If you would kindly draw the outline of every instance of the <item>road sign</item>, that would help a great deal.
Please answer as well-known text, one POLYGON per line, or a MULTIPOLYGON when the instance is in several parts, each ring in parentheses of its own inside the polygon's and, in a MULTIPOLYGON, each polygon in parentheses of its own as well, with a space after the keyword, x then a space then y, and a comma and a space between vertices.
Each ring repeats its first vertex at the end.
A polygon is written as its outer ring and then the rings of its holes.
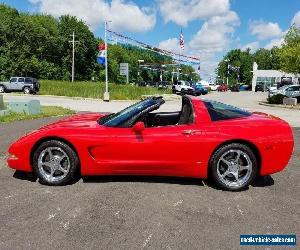
POLYGON ((128 63, 120 63, 120 75, 127 75, 128 73, 128 63))
POLYGON ((128 84, 129 76, 128 63, 120 63, 120 75, 126 76, 127 82, 128 84))

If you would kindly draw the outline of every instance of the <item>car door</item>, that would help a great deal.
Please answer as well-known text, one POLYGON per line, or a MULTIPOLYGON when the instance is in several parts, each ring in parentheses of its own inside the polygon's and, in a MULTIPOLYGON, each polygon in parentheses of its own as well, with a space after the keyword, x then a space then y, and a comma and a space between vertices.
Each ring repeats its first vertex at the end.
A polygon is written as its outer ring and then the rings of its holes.
POLYGON ((99 167, 108 169, 116 174, 161 175, 191 176, 198 177, 202 166, 204 168, 205 161, 203 158, 205 154, 201 154, 201 150, 205 150, 205 145, 207 141, 204 128, 196 127, 193 125, 174 125, 172 126, 154 127, 146 128, 139 134, 135 133, 132 128, 106 128, 106 134, 110 136, 101 135, 101 144, 94 148, 92 153, 95 160, 99 167))
POLYGON ((12 77, 10 80, 9 84, 8 85, 8 89, 11 90, 16 90, 18 82, 18 78, 16 77, 12 77))
POLYGON ((22 91, 23 87, 25 83, 25 78, 24 77, 20 77, 19 76, 17 85, 16 90, 21 91, 22 91))

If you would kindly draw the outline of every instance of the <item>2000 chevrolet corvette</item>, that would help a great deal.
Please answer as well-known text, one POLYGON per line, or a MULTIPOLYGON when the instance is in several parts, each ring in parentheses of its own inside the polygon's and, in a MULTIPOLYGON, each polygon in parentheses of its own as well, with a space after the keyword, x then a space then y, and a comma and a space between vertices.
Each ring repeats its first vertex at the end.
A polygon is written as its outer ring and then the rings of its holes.
POLYGON ((62 185, 68 183, 80 169, 81 175, 152 175, 206 178, 210 177, 217 185, 226 190, 234 191, 243 189, 249 185, 257 175, 268 175, 281 171, 287 165, 292 153, 294 143, 291 128, 286 122, 278 118, 261 113, 252 113, 221 103, 183 95, 181 112, 152 112, 160 107, 164 102, 163 97, 152 97, 139 102, 117 113, 108 114, 88 113, 75 115, 43 127, 21 138, 10 146, 8 164, 11 168, 36 174, 42 183, 50 185, 62 185))

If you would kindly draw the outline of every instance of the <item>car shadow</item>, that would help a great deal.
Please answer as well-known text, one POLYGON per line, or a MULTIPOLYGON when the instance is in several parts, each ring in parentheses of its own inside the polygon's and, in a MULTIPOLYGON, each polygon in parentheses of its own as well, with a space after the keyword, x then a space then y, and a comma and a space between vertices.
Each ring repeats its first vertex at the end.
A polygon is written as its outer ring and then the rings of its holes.
POLYGON ((20 180, 24 180, 32 182, 36 182, 37 181, 37 177, 32 174, 33 173, 28 173, 16 170, 13 175, 13 177, 20 180))
MULTIPOLYGON (((66 185, 72 185, 77 183, 81 178, 84 183, 98 183, 121 182, 134 182, 155 183, 159 183, 172 184, 183 185, 206 186, 210 187, 217 190, 223 190, 208 179, 201 179, 185 177, 180 177, 158 176, 131 176, 125 175, 111 176, 107 175, 99 176, 83 176, 77 175, 71 182, 66 185)), ((256 187, 266 187, 274 185, 274 179, 269 175, 267 176, 260 176, 255 179, 251 186, 256 187)), ((33 182, 37 182, 37 177, 33 174, 20 171, 16 170, 12 177, 17 179, 22 180, 33 182)), ((243 191, 250 189, 246 187, 243 191)))
POLYGON ((260 176, 256 177, 256 178, 252 184, 253 187, 264 187, 273 186, 274 184, 274 178, 273 180, 272 176, 268 175, 266 176, 260 176))
POLYGON ((161 183, 170 184, 187 185, 204 186, 206 185, 202 182, 205 180, 194 178, 184 177, 154 176, 129 176, 125 175, 115 176, 111 176, 107 175, 109 176, 83 176, 82 179, 84 183, 99 183, 120 182, 133 182, 154 183, 161 183))

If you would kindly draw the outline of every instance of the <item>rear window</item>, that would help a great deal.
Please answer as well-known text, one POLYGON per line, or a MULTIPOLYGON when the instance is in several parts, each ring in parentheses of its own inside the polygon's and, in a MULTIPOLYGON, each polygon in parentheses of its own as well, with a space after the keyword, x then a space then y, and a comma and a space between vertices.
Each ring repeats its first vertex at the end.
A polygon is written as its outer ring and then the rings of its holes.
POLYGON ((233 106, 214 101, 204 101, 206 107, 208 111, 212 121, 216 121, 232 119, 246 117, 251 115, 251 113, 247 111, 243 110, 233 106))

